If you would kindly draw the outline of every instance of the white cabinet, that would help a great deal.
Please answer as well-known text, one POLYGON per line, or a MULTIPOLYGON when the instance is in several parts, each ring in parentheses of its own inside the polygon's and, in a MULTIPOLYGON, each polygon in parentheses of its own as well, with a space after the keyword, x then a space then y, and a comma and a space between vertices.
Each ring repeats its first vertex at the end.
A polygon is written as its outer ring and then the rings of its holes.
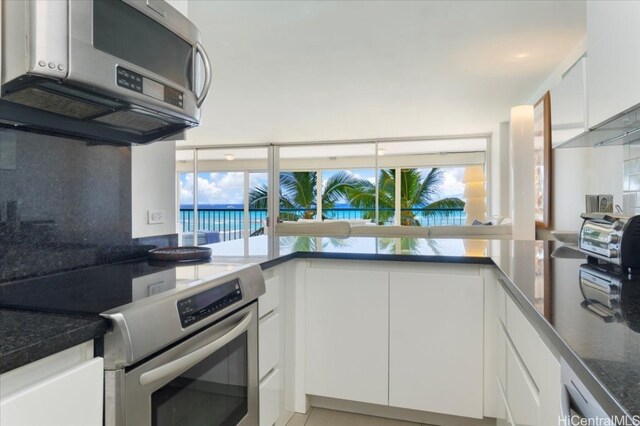
POLYGON ((259 375, 260 383, 259 387, 260 397, 260 426, 285 425, 292 415, 292 403, 287 403, 287 398, 292 392, 291 386, 285 387, 286 379, 291 376, 290 365, 287 361, 286 347, 291 346, 286 340, 287 313, 284 288, 287 282, 292 280, 288 275, 293 263, 280 265, 264 272, 266 292, 258 299, 259 327, 258 333, 259 339, 258 349, 259 355, 259 375))
MULTIPOLYGON (((539 424, 542 426, 556 423, 560 412, 560 389, 561 377, 560 364, 557 358, 544 343, 534 328, 512 299, 507 298, 506 308, 507 330, 514 350, 520 357, 538 391, 539 409, 539 424)), ((518 421, 514 412, 514 420, 518 421)), ((509 394, 511 389, 507 388, 509 394)))
POLYGON ((540 409, 538 399, 539 392, 535 383, 513 347, 508 345, 506 356, 507 378, 507 403, 516 426, 535 426, 542 425, 539 420, 539 413, 540 409))
POLYGON ((0 424, 4 426, 32 426, 37 425, 60 426, 102 426, 103 390, 103 358, 93 358, 78 362, 74 357, 78 351, 73 348, 62 353, 51 356, 3 374, 0 378, 3 388, 0 403, 0 424))
POLYGON ((259 325, 259 376, 261 380, 272 370, 277 367, 280 362, 281 354, 281 334, 280 313, 275 313, 262 319, 259 325))
POLYGON ((306 302, 306 344, 305 391, 308 394, 384 405, 388 404, 388 362, 389 288, 388 273, 368 270, 364 267, 350 270, 347 263, 343 266, 337 263, 331 267, 321 264, 310 267, 307 271, 306 302))
POLYGON ((271 426, 278 422, 280 415, 280 411, 282 395, 282 378, 279 370, 276 369, 271 371, 268 376, 264 377, 260 384, 259 390, 260 394, 260 426, 271 426))
POLYGON ((483 276, 442 275, 423 273, 390 272, 389 406, 468 417, 483 418, 483 276))
POLYGON ((499 287, 496 293, 499 307, 495 320, 497 332, 496 344, 497 348, 497 378, 499 393, 502 393, 502 401, 499 394, 497 405, 498 425, 537 426, 545 426, 557 423, 560 412, 560 391, 561 387, 560 366, 558 360, 545 344, 534 328, 514 301, 499 287))
POLYGON ((498 393, 496 412, 496 426, 515 426, 512 416, 507 406, 505 390, 498 381, 497 388, 497 395, 498 393))
POLYGON ((587 45, 588 117, 589 127, 593 127, 614 115, 640 103, 640 26, 640 1, 588 1, 586 5, 587 9, 587 45))
POLYGON ((565 142, 587 130, 587 109, 586 66, 587 58, 582 57, 564 76, 562 80, 556 87, 551 90, 551 113, 552 135, 552 143, 554 147, 565 142))

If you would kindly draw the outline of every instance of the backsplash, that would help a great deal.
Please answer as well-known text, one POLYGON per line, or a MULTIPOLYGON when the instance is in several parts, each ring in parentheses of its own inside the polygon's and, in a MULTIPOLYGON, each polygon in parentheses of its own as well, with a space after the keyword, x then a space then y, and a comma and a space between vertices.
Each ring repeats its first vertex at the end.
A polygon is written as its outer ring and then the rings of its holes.
POLYGON ((43 135, 0 129, 0 282, 9 281, 83 267, 108 263, 140 256, 140 249, 131 238, 131 148, 102 145, 43 135))
POLYGON ((626 214, 636 215, 640 213, 640 141, 636 141, 624 146, 624 187, 623 209, 626 214))

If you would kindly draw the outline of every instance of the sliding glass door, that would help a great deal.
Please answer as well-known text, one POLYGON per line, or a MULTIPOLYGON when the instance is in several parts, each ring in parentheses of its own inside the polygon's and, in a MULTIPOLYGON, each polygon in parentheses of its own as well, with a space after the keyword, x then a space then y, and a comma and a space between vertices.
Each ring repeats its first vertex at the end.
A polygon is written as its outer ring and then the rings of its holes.
POLYGON ((266 243, 259 243, 250 239, 266 235, 268 187, 267 170, 268 147, 250 148, 235 148, 212 148, 178 151, 177 161, 179 201, 179 231, 183 245, 209 245, 226 242, 230 255, 266 255, 266 243))

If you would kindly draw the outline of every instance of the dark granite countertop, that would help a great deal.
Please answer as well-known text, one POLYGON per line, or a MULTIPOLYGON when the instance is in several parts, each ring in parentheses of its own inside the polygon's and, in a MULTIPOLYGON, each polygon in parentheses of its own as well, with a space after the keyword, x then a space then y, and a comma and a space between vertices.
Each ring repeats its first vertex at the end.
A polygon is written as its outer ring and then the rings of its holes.
POLYGON ((102 317, 88 317, 29 311, 25 310, 0 309, 0 374, 90 340, 101 337, 106 333, 108 324, 102 317))
MULTIPOLYGON (((619 306, 612 303, 611 316, 599 317, 583 305, 591 296, 585 296, 579 280, 580 272, 586 263, 585 257, 565 247, 561 249, 552 243, 517 241, 402 238, 376 238, 366 237, 341 239, 306 237, 279 237, 275 255, 267 257, 267 237, 252 238, 248 257, 241 240, 209 245, 213 250, 212 264, 227 262, 241 263, 256 262, 266 269, 295 258, 318 258, 463 263, 496 265, 501 273, 503 287, 519 305, 545 342, 553 347, 569 364, 609 414, 640 415, 640 291, 630 283, 623 287, 619 306)), ((0 341, 3 345, 0 355, 2 372, 106 333, 106 325, 101 318, 0 310, 0 341)), ((0 303, 3 295, 0 290, 0 303)))

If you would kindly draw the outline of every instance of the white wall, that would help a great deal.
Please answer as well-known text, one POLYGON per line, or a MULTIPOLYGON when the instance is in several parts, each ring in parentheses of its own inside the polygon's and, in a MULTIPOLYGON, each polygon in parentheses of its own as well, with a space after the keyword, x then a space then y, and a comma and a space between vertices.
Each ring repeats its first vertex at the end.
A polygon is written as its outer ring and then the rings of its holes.
POLYGON ((535 104, 549 90, 561 82, 563 74, 584 55, 587 49, 587 36, 586 35, 578 42, 567 56, 560 63, 555 69, 529 98, 526 104, 535 104))
MULTIPOLYGON (((623 197, 623 148, 619 146, 592 148, 561 148, 552 150, 553 172, 552 209, 552 229, 578 231, 582 221, 579 216, 585 209, 585 194, 614 194, 614 203, 622 205, 623 197)), ((529 97, 529 103, 534 104, 548 91, 561 82, 563 74, 578 60, 584 55, 587 45, 585 36, 539 88, 529 97)), ((553 109, 553 96, 551 101, 553 109)))
POLYGON ((143 146, 136 146, 132 148, 132 237, 136 238, 176 233, 176 213, 175 205, 176 201, 175 142, 169 141, 162 141, 143 146), (162 210, 164 214, 164 224, 147 224, 147 214, 148 210, 162 210))
POLYGON ((622 146, 611 146, 609 147, 587 148, 567 148, 554 150, 554 186, 553 203, 554 229, 578 231, 582 221, 578 216, 585 211, 585 194, 614 194, 614 203, 622 206, 623 198, 623 170, 624 152, 622 146))
MULTIPOLYGON (((171 234, 176 232, 176 210, 175 206, 176 200, 175 141, 160 141, 144 146, 132 146, 132 237, 135 238, 171 234), (164 224, 148 224, 147 215, 149 210, 160 210, 164 212, 164 224)), ((170 4, 187 17, 188 0, 167 0, 170 4)))
POLYGON ((488 191, 490 194, 489 214, 507 217, 511 216, 510 200, 509 143, 509 122, 503 122, 498 125, 492 134, 490 145, 488 152, 489 159, 488 180, 488 191))

